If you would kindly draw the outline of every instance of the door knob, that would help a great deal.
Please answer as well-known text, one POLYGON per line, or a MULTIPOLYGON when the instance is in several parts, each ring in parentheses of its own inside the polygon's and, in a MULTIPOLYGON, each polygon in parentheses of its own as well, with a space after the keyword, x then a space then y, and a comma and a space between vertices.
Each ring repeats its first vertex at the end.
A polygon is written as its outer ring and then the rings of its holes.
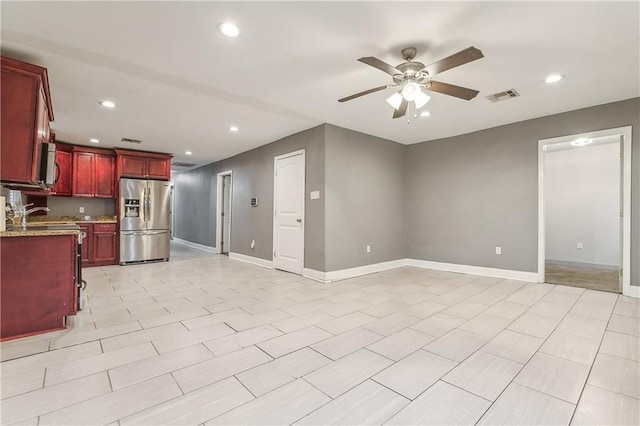
POLYGON ((301 217, 300 219, 299 217, 296 221, 299 223, 303 222, 302 221, 301 217))

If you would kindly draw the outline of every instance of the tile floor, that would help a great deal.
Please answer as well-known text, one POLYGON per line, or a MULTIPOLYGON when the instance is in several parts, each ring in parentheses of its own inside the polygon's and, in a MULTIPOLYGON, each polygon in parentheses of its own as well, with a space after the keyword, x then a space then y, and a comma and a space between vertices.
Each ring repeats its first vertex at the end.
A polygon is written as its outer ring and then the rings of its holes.
POLYGON ((227 424, 560 424, 636 425, 640 423, 640 301, 610 293, 411 268, 402 268, 325 285, 292 274, 266 269, 198 251, 193 256, 183 249, 171 262, 144 265, 87 269, 84 277, 89 281, 85 309, 71 320, 68 330, 1 343, 1 423, 30 425, 227 424))

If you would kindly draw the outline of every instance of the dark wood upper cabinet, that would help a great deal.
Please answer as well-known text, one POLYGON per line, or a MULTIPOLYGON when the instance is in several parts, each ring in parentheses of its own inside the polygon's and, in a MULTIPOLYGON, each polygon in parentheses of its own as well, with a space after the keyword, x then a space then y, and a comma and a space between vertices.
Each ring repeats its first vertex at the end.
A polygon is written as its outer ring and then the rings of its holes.
POLYGON ((72 187, 72 197, 101 198, 115 198, 115 177, 114 173, 115 165, 115 158, 111 151, 94 149, 77 146, 73 148, 72 187))
POLYGON ((128 177, 148 179, 166 180, 170 180, 171 155, 165 154, 153 153, 137 151, 119 150, 115 150, 117 157, 117 177, 128 177))
POLYGON ((64 196, 68 197, 72 196, 72 146, 60 143, 56 143, 56 184, 51 188, 50 195, 55 196, 64 196))
POLYGON ((54 120, 49 87, 47 69, 5 57, 1 57, 1 109, 0 180, 5 183, 29 185, 36 185, 40 179, 40 163, 42 142, 49 142, 50 134, 49 123, 54 120))

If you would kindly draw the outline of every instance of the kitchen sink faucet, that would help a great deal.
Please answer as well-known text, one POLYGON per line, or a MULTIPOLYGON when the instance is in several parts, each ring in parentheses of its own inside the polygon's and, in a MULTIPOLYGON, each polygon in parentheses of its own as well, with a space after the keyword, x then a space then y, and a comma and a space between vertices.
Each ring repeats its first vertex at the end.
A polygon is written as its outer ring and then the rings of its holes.
POLYGON ((35 212, 40 211, 45 211, 49 212, 51 210, 47 207, 36 207, 29 209, 26 208, 34 204, 32 203, 26 205, 20 206, 20 209, 15 214, 20 215, 21 219, 21 225, 22 227, 26 227, 26 222, 27 216, 35 212))

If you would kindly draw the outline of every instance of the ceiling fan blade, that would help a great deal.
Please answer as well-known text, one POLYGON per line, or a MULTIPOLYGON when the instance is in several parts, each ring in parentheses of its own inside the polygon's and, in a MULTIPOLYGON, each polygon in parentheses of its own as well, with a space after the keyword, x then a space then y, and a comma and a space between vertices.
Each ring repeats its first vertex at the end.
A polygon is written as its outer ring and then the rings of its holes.
POLYGON ((385 86, 381 86, 364 91, 348 96, 344 98, 339 99, 338 102, 345 102, 365 95, 377 92, 378 91, 383 90, 392 86, 388 85, 383 85, 385 86))
POLYGON ((380 70, 392 76, 398 74, 402 74, 402 72, 390 65, 377 58, 373 57, 362 57, 357 60, 361 62, 371 66, 380 70))
POLYGON ((426 90, 440 93, 459 98, 466 100, 470 100, 477 96, 479 91, 446 83, 435 81, 431 81, 425 86, 426 90))
POLYGON ((484 57, 483 53, 478 49, 474 47, 470 47, 450 56, 440 60, 424 68, 423 71, 426 71, 430 77, 450 69, 473 61, 484 57))
POLYGON ((393 117, 394 119, 399 118, 405 115, 407 110, 408 105, 408 101, 407 100, 403 98, 401 103, 398 109, 394 111, 393 117))

